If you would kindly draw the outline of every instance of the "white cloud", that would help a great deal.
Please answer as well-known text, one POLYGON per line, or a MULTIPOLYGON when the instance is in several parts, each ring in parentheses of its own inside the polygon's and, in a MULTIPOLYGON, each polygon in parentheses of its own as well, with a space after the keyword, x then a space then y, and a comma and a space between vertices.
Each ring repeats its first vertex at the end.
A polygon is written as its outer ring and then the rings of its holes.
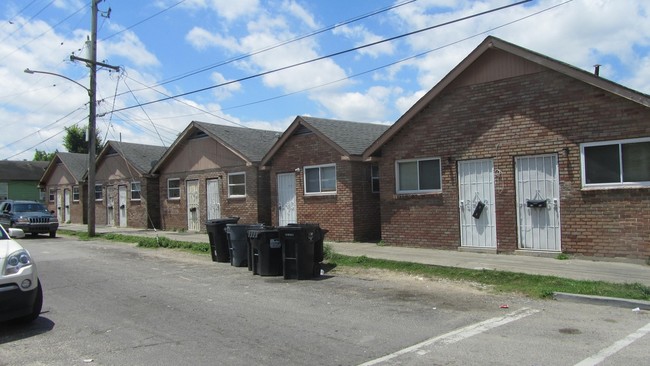
POLYGON ((388 102, 396 90, 384 87, 376 86, 370 88, 364 93, 359 92, 331 93, 327 92, 314 95, 313 98, 323 105, 334 118, 363 122, 380 121, 385 120, 388 110, 388 102))
MULTIPOLYGON (((357 47, 369 44, 383 40, 385 37, 380 36, 371 32, 363 26, 349 26, 345 25, 336 28, 332 31, 334 35, 342 35, 347 38, 355 41, 355 47, 357 47)), ((391 55, 395 53, 394 42, 384 42, 368 47, 356 51, 363 55, 367 55, 376 58, 382 55, 391 55)))
POLYGON ((312 14, 311 14, 302 6, 293 0, 285 0, 281 6, 286 9, 288 13, 292 15, 296 18, 300 20, 311 29, 315 29, 319 27, 319 25, 317 21, 312 14))

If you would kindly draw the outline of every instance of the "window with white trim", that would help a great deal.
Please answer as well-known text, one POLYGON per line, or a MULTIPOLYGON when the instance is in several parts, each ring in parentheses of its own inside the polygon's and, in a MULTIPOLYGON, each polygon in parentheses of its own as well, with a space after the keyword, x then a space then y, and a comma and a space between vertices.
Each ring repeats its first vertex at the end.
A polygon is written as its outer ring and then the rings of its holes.
POLYGON ((650 187, 650 138, 644 138, 581 144, 582 176, 582 187, 602 187, 606 188, 627 187, 650 187))
POLYGON ((304 167, 304 184, 305 194, 336 194, 336 164, 326 164, 328 165, 310 166, 304 167))
POLYGON ((167 183, 168 199, 180 199, 180 179, 176 178, 177 179, 168 179, 167 183))
POLYGON ((439 158, 426 158, 422 159, 413 159, 396 161, 395 170, 396 168, 396 192, 405 194, 412 193, 422 193, 439 192, 442 190, 441 171, 441 162, 439 158))
POLYGON ((80 201, 80 193, 79 186, 73 186, 72 191, 73 202, 76 202, 80 201))
POLYGON ((140 182, 131 182, 131 200, 138 200, 138 202, 141 198, 141 186, 140 182))
POLYGON ((50 188, 49 191, 49 198, 48 196, 49 202, 55 202, 56 193, 56 189, 52 188, 50 188))
POLYGON ((103 192, 102 185, 100 184, 96 184, 95 187, 95 200, 98 201, 102 201, 103 197, 103 192))
POLYGON ((244 171, 239 173, 228 173, 228 197, 235 198, 242 197, 246 197, 246 175, 244 171))
POLYGON ((371 192, 374 193, 379 193, 379 185, 380 181, 379 176, 379 168, 378 164, 372 164, 371 167, 371 192))

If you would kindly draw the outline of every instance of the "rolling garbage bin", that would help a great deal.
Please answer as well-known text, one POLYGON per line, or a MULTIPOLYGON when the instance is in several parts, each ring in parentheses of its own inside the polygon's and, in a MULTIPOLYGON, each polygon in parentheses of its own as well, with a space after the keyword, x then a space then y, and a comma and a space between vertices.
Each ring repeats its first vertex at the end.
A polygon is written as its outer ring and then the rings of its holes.
POLYGON ((252 256, 251 260, 253 273, 254 275, 269 276, 279 276, 283 275, 282 255, 282 248, 278 230, 273 228, 264 228, 262 229, 253 229, 248 231, 248 236, 251 247, 251 252, 252 256))
POLYGON ((323 259, 323 242, 326 231, 321 229, 318 224, 293 224, 288 226, 280 227, 278 229, 282 250, 283 272, 285 279, 309 279, 319 276, 321 268, 320 263, 323 259))
POLYGON ((227 218, 207 220, 206 225, 206 229, 209 239, 211 251, 212 261, 221 262, 230 262, 230 257, 227 236, 225 229, 227 224, 233 224, 238 223, 239 217, 231 217, 227 218))
POLYGON ((249 248, 247 232, 249 229, 262 228, 263 224, 246 225, 244 224, 227 224, 226 227, 227 237, 230 254, 230 262, 232 266, 239 267, 244 267, 248 266, 248 250, 249 248))

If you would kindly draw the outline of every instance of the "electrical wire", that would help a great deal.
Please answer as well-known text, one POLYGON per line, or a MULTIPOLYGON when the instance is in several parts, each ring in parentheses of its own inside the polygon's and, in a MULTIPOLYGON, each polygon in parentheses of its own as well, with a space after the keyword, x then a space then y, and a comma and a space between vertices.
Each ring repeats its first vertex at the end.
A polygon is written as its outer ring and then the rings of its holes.
POLYGON ((304 65, 355 51, 409 36, 427 31, 433 29, 452 24, 498 11, 532 1, 533 0, 524 0, 518 2, 459 18, 432 26, 419 29, 415 31, 409 32, 396 36, 337 52, 289 65, 237 79, 183 93, 168 97, 118 109, 117 111, 127 110, 166 101, 193 94, 240 82, 264 76, 304 65))

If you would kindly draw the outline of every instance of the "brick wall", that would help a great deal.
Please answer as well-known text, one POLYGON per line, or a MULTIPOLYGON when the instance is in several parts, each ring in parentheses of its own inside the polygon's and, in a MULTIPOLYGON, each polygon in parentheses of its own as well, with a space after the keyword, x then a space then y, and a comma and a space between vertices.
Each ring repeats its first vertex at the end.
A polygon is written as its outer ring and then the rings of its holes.
POLYGON ((562 252, 592 256, 643 258, 650 256, 650 189, 582 190, 580 143, 644 137, 650 136, 650 109, 553 71, 546 71, 482 84, 446 89, 412 119, 382 149, 383 158, 380 165, 382 238, 390 244, 438 248, 456 248, 460 245, 458 199, 457 160, 492 158, 499 173, 495 198, 498 250, 508 252, 518 248, 514 161, 517 156, 556 154, 559 162, 562 252), (443 177, 442 193, 413 196, 395 195, 395 160, 421 157, 441 157, 443 177))
MULTIPOLYGON (((370 194, 369 164, 341 159, 341 153, 334 149, 314 134, 303 134, 290 137, 280 149, 274 155, 270 166, 271 208, 278 208, 277 197, 277 174, 292 172, 301 169, 296 175, 296 188, 297 222, 302 223, 318 223, 323 228, 329 231, 326 236, 326 240, 345 241, 377 240, 379 233, 378 196, 370 194), (337 186, 336 195, 304 195, 304 166, 336 164, 337 186)), ((272 209, 272 221, 274 225, 278 225, 278 214, 277 209, 272 209)))

